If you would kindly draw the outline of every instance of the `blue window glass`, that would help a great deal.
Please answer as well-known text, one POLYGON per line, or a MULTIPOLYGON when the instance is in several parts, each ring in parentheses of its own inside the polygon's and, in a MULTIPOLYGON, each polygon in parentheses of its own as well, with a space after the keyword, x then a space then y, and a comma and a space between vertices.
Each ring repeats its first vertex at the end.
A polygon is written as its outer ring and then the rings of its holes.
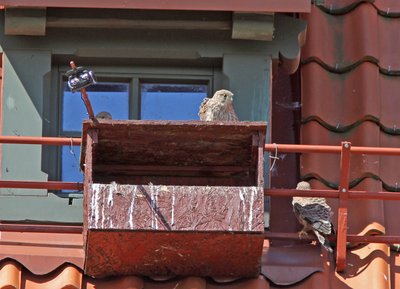
MULTIPOLYGON (((198 120, 198 113, 199 107, 203 99, 207 96, 208 88, 208 84, 170 83, 146 83, 142 82, 140 85, 140 118, 146 120, 198 120)), ((113 82, 103 82, 86 88, 95 114, 105 111, 111 114, 113 119, 129 119, 129 106, 130 100, 129 83, 113 82)), ((80 92, 71 93, 66 81, 63 86, 62 111, 61 131, 64 136, 79 136, 82 128, 82 121, 88 118, 86 108, 81 98, 80 92)), ((83 182, 83 174, 80 170, 79 164, 80 148, 75 146, 75 147, 64 146, 61 151, 61 178, 63 181, 78 182, 83 182)))
POLYGON ((80 155, 80 147, 74 146, 69 147, 63 145, 61 153, 62 162, 61 167, 61 177, 63 181, 72 182, 83 182, 84 179, 83 174, 80 169, 80 165, 79 161, 80 155))
POLYGON ((175 84, 153 83, 141 83, 141 119, 146 120, 199 120, 198 113, 199 107, 202 101, 207 95, 208 86, 205 84, 175 84))
MULTIPOLYGON (((129 113, 129 83, 105 83, 101 83, 88 87, 87 90, 92 107, 95 114, 104 111, 111 113, 113 119, 128 119, 129 113)), ((82 121, 88 117, 86 108, 81 98, 80 92, 72 93, 65 81, 63 92, 62 119, 62 129, 64 132, 71 131, 81 131, 82 127, 82 121)))
MULTIPOLYGON (((128 119, 129 115, 129 83, 103 82, 89 87, 86 89, 95 114, 105 111, 111 114, 113 119, 128 119)), ((81 98, 80 92, 71 93, 66 81, 63 86, 62 111, 62 119, 61 128, 63 136, 78 136, 82 129, 82 121, 88 117, 86 108, 81 98)), ((80 170, 79 162, 80 152, 80 148, 76 146, 63 146, 61 150, 61 178, 63 181, 76 182, 83 182, 83 174, 80 170)))

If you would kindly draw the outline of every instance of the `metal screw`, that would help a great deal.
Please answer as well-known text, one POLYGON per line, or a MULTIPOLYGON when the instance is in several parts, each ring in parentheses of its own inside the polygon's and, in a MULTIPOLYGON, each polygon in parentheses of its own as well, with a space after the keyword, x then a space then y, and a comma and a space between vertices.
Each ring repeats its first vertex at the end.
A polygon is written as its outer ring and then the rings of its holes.
POLYGON ((349 144, 347 143, 345 143, 344 146, 345 148, 349 148, 349 144))
POLYGON ((345 193, 346 191, 346 189, 344 188, 342 188, 342 192, 345 193))

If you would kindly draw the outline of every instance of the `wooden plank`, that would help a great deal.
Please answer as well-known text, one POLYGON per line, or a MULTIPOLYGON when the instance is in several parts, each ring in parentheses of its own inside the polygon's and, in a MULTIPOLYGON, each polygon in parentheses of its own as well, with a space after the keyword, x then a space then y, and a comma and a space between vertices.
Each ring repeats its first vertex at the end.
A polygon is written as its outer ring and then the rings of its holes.
POLYGON ((347 232, 348 214, 349 182, 350 162, 350 158, 351 142, 342 142, 342 149, 340 165, 340 175, 339 198, 338 218, 337 239, 336 264, 336 270, 340 272, 344 271, 346 267, 346 250, 347 232))
MULTIPOLYGON (((171 121, 111 121, 99 121, 98 125, 90 122, 84 122, 83 139, 83 147, 85 143, 85 130, 95 126, 99 131, 99 143, 97 147, 98 158, 96 165, 109 164, 122 165, 129 165, 133 164, 140 165, 181 166, 213 166, 217 165, 226 166, 238 166, 249 167, 251 160, 251 134, 259 132, 265 135, 266 123, 260 122, 250 122, 230 123, 212 122, 208 123, 196 121, 191 122, 171 121)), ((81 150, 81 162, 84 158, 85 150, 81 150)))
POLYGON ((179 20, 162 20, 164 19, 154 20, 148 19, 144 20, 112 18, 70 18, 48 17, 47 22, 47 28, 81 28, 112 29, 146 29, 169 30, 209 30, 230 31, 232 26, 231 21, 217 21, 179 20))
POLYGON ((5 26, 4 31, 6 35, 17 35, 40 36, 44 36, 46 33, 46 9, 44 8, 35 9, 15 8, 7 8, 5 11, 5 26))
POLYGON ((85 274, 99 278, 114 275, 135 275, 155 277, 190 276, 200 276, 204 277, 211 276, 222 278, 233 279, 245 277, 259 277, 261 264, 261 258, 264 238, 263 234, 233 234, 229 232, 183 232, 179 233, 142 231, 124 232, 90 231, 86 253, 85 274))
POLYGON ((190 172, 202 171, 211 172, 240 172, 248 170, 246 167, 238 166, 168 166, 146 165, 126 165, 104 164, 100 164, 95 167, 95 171, 107 171, 111 170, 124 171, 122 170, 131 171, 168 171, 181 172, 179 171, 190 172))
POLYGON ((265 41, 272 41, 274 33, 274 14, 266 14, 246 13, 236 12, 233 14, 232 35, 232 39, 256 40, 265 41))
POLYGON ((88 218, 88 206, 90 205, 89 200, 92 192, 93 174, 92 168, 93 162, 94 145, 98 142, 98 134, 97 130, 89 129, 86 132, 86 142, 85 146, 80 149, 85 151, 84 166, 84 190, 83 211, 83 215, 84 225, 83 236, 85 244, 87 240, 87 222, 84 221, 88 218))
POLYGON ((257 181, 258 177, 257 173, 258 155, 258 149, 259 137, 258 133, 253 133, 252 135, 251 154, 251 164, 250 166, 252 169, 250 173, 250 179, 251 179, 255 182, 257 181))
POLYGON ((254 179, 250 179, 248 173, 239 175, 221 176, 216 176, 184 175, 183 174, 177 175, 172 175, 172 173, 164 175, 132 175, 119 173, 113 174, 101 174, 97 173, 94 176, 94 182, 100 181, 103 183, 107 183, 116 182, 120 184, 128 184, 145 185, 152 183, 156 185, 187 186, 233 186, 237 187, 246 186, 254 186, 254 179))
POLYGON ((218 231, 239 232, 264 232, 264 197, 262 188, 255 187, 185 186, 141 185, 121 185, 116 183, 106 184, 95 183, 90 187, 91 195, 85 195, 88 211, 85 220, 87 224, 87 229, 116 230, 137 230, 174 231, 178 232, 187 231, 218 231))
POLYGON ((265 138, 265 134, 259 134, 258 144, 258 148, 257 167, 257 186, 264 188, 264 150, 265 138))

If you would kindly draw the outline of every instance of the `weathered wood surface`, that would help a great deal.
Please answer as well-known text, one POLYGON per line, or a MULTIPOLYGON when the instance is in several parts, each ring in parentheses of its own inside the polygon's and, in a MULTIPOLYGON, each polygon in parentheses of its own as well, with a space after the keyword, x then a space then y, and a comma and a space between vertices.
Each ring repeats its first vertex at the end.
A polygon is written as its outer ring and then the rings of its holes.
POLYGON ((101 184, 92 184, 89 194, 85 195, 87 206, 87 217, 85 221, 87 229, 116 230, 141 230, 164 231, 188 231, 199 232, 203 231, 240 232, 264 232, 264 211, 263 192, 261 187, 214 187, 192 186, 137 185, 101 184))
POLYGON ((100 277, 118 275, 138 275, 156 277, 193 276, 209 276, 223 278, 259 277, 260 272, 262 251, 264 238, 262 234, 238 234, 215 232, 180 232, 182 233, 139 231, 131 232, 111 231, 89 231, 86 255, 85 273, 91 276, 100 277))
POLYGON ((86 253, 85 272, 96 277, 126 274, 153 276, 195 275, 234 278, 258 276, 260 270, 264 225, 264 199, 262 187, 263 143, 265 138, 266 124, 258 122, 223 123, 219 122, 139 121, 105 121, 84 123, 81 162, 87 176, 85 180, 84 232, 86 253))
MULTIPOLYGON (((95 163, 119 164, 152 165, 160 166, 164 165, 175 166, 195 165, 202 166, 210 165, 231 166, 249 166, 251 162, 252 134, 266 133, 266 123, 260 122, 245 122, 231 123, 194 121, 190 122, 168 121, 125 121, 103 120, 96 124, 84 122, 83 147, 86 142, 86 129, 96 127, 99 131, 98 159, 95 163)), ((86 150, 82 150, 83 155, 86 150)))
POLYGON ((262 122, 239 122, 235 123, 221 122, 205 122, 193 121, 189 122, 175 121, 134 121, 101 120, 97 122, 84 122, 81 164, 83 169, 83 161, 86 153, 87 137, 86 131, 95 128, 98 132, 98 143, 92 152, 93 156, 92 166, 94 182, 107 183, 114 181, 124 184, 147 184, 151 182, 155 184, 176 185, 200 185, 243 186, 256 186, 259 178, 257 169, 258 159, 257 151, 260 147, 259 142, 254 142, 254 138, 265 139, 266 123, 262 122))

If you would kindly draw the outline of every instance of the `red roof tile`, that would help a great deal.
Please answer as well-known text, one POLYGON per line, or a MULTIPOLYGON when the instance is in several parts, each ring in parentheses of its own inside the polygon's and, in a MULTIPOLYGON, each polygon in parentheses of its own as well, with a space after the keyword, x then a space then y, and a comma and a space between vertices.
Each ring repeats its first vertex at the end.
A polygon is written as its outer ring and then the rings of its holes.
POLYGON ((396 14, 400 12, 400 2, 396 0, 326 0, 319 6, 322 7, 331 13, 347 13, 362 3, 368 2, 372 5, 381 13, 385 15, 391 16, 395 16, 396 14))
MULTIPOLYGON (((400 1, 394 0, 359 0, 325 0, 312 7, 312 13, 300 16, 308 22, 307 39, 302 52, 301 78, 302 82, 302 112, 300 142, 306 144, 339 145, 341 141, 349 141, 358 146, 400 147, 400 114, 396 111, 400 104, 400 59, 398 55, 400 23, 400 1)), ((332 265, 325 267, 323 272, 316 273, 299 283, 293 288, 321 288, 316 280, 321 282, 323 288, 400 288, 399 254, 389 250, 389 246, 385 244, 368 244, 347 251, 346 271, 342 274, 335 273, 332 265)), ((356 190, 379 191, 399 191, 400 181, 400 157, 365 155, 351 155, 350 186, 356 190)), ((349 204, 349 214, 348 233, 359 234, 375 234, 400 235, 400 229, 398 225, 398 212, 400 208, 400 201, 358 200, 351 200, 349 204)), ((300 158, 300 178, 309 179, 314 189, 338 188, 340 179, 339 170, 340 156, 331 154, 302 154, 300 158)), ((279 215, 271 208, 271 230, 284 231, 297 221, 293 218, 280 222, 274 218, 291 214, 290 205, 280 207, 279 215)), ((328 200, 336 213, 338 200, 328 200)), ((300 262, 294 270, 300 270, 300 262)), ((337 213, 333 218, 336 224, 337 213)))
POLYGON ((306 63, 312 61, 317 61, 328 70, 338 72, 346 72, 364 61, 369 61, 377 64, 382 72, 390 74, 399 73, 400 69, 400 58, 397 57, 400 40, 397 33, 400 29, 400 18, 389 18, 378 15, 374 6, 368 3, 362 3, 350 12, 342 15, 335 15, 326 13, 318 7, 313 6, 311 14, 306 14, 302 17, 308 21, 307 42, 302 52, 302 61, 306 63), (313 27, 318 27, 318 29, 313 29, 313 27))
POLYGON ((74 234, 68 233, 51 233, 51 235, 46 233, 16 232, 1 232, 0 243, 0 260, 10 258, 16 260, 34 274, 41 275, 51 272, 65 263, 71 263, 83 269, 84 256, 83 245, 83 239, 82 234, 78 233, 74 234))
POLYGON ((363 62, 355 68, 347 73, 333 73, 328 71, 316 62, 311 62, 302 66, 302 103, 303 107, 302 111, 303 121, 306 122, 313 120, 320 122, 330 130, 336 132, 345 132, 365 121, 375 122, 381 130, 389 134, 400 134, 400 119, 397 115, 397 108, 400 107, 400 97, 393 97, 393 92, 400 89, 399 77, 385 75, 379 72, 379 68, 376 65, 369 62, 363 62), (314 97, 317 95, 321 97, 314 97))

